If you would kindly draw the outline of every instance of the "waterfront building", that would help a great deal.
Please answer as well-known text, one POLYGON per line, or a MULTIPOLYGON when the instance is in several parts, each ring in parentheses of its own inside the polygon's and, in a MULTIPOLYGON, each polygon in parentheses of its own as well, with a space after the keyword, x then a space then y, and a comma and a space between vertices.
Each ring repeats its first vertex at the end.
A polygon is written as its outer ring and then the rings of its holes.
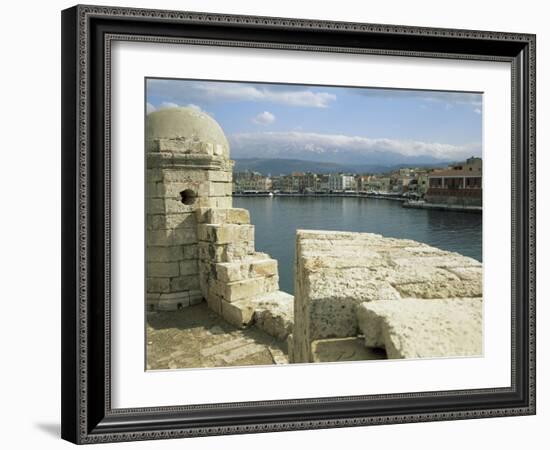
POLYGON ((451 165, 448 169, 432 171, 429 175, 429 186, 425 196, 427 202, 431 203, 473 206, 481 206, 482 202, 482 158, 472 157, 461 163, 451 165))
POLYGON ((390 190, 390 186, 391 180, 389 176, 379 176, 372 176, 368 182, 367 191, 372 191, 384 193, 388 193, 390 190))
POLYGON ((271 178, 263 175, 257 172, 249 171, 248 170, 243 172, 236 172, 234 175, 234 184, 233 189, 235 192, 250 191, 266 191, 271 190, 272 186, 272 182, 271 178))
POLYGON ((367 192, 369 189, 369 182, 372 177, 371 175, 357 175, 355 178, 356 188, 358 192, 367 192))
POLYGON ((355 189, 355 178, 353 175, 349 175, 340 173, 336 174, 329 174, 329 190, 334 191, 342 191, 351 190, 355 189))
POLYGON ((329 190, 329 183, 330 175, 328 174, 320 174, 318 175, 317 176, 317 183, 315 189, 317 191, 324 192, 328 192, 329 190))

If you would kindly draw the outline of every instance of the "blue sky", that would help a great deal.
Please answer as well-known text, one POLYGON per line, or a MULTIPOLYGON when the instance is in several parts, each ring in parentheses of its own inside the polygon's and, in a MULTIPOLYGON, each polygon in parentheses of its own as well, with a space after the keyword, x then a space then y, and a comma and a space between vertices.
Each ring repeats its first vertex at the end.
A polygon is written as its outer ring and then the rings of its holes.
POLYGON ((482 130, 482 94, 478 93, 339 87, 184 80, 147 79, 146 100, 148 112, 167 107, 188 106, 200 109, 209 114, 220 124, 230 140, 232 158, 255 157, 267 157, 349 162, 373 162, 385 153, 402 156, 404 160, 411 157, 424 158, 428 161, 454 161, 481 154, 482 130))

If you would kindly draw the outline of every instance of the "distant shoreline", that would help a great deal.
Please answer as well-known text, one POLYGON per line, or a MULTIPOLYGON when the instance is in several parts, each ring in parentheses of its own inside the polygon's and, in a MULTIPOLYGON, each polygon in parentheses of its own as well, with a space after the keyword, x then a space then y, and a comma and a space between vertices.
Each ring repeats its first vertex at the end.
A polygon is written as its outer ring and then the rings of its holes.
POLYGON ((245 192, 232 193, 233 197, 322 197, 360 198, 366 198, 381 199, 404 202, 409 199, 403 197, 389 194, 375 194, 359 193, 345 192, 323 193, 293 193, 271 192, 264 192, 260 191, 258 192, 251 192, 243 193, 245 192))
POLYGON ((324 193, 289 193, 262 191, 257 192, 245 192, 233 193, 232 196, 238 198, 255 197, 308 198, 312 197, 317 198, 359 198, 378 199, 401 202, 404 208, 434 210, 460 212, 473 213, 482 214, 482 207, 444 204, 437 204, 427 203, 423 201, 415 201, 405 197, 388 194, 375 194, 346 192, 324 193))

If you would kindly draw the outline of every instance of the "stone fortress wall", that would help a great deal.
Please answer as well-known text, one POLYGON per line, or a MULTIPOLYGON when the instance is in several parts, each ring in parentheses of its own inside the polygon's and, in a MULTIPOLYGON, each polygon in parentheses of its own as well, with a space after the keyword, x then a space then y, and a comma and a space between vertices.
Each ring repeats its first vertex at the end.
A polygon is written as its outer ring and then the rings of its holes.
POLYGON ((344 232, 298 230, 296 246, 295 288, 295 321, 289 358, 291 362, 310 362, 358 359, 377 359, 381 354, 374 349, 384 350, 388 358, 409 358, 482 355, 482 266, 478 261, 452 252, 445 251, 411 240, 386 238, 376 234, 344 232))
POLYGON ((147 306, 149 310, 171 311, 205 301, 211 309, 235 326, 246 327, 253 324, 271 335, 288 342, 289 361, 299 363, 435 356, 479 355, 482 351, 482 271, 479 262, 455 253, 447 252, 413 241, 386 238, 373 234, 298 230, 296 243, 295 296, 279 291, 277 262, 268 255, 255 251, 254 230, 247 210, 232 208, 232 162, 229 158, 229 145, 220 126, 205 113, 189 108, 173 108, 150 113, 146 121, 147 185, 146 204, 147 237, 146 274, 147 306))

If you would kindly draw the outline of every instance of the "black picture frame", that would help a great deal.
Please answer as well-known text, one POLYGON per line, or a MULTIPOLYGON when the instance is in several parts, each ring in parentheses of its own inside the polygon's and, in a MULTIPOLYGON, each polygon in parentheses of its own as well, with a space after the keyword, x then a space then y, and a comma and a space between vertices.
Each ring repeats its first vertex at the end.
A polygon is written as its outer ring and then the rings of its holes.
POLYGON ((525 34, 263 17, 227 15, 78 5, 62 12, 62 437, 77 444, 352 426, 535 414, 535 35, 525 34), (510 62, 512 69, 512 212, 512 339, 510 349, 512 356, 511 386, 503 388, 324 398, 112 410, 110 396, 110 166, 110 45, 115 39, 164 43, 191 42, 198 44, 408 56, 510 62))

